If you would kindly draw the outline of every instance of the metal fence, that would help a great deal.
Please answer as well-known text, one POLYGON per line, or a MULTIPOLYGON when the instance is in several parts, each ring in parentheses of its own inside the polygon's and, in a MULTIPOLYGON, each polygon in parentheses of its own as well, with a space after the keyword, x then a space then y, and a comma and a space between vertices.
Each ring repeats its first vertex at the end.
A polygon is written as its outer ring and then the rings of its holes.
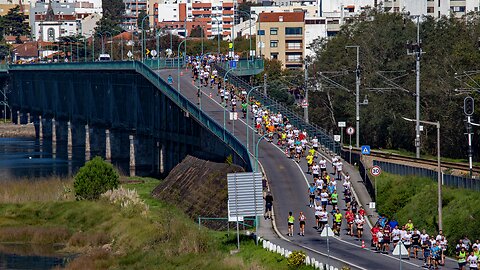
MULTIPOLYGON (((226 229, 228 233, 231 229, 235 230, 236 228, 236 222, 234 221, 228 221, 228 218, 210 217, 203 217, 199 216, 198 219, 198 225, 200 229, 202 225, 203 226, 204 226, 212 229, 224 231, 226 229)), ((244 217, 243 221, 239 221, 240 230, 251 229, 257 228, 256 227, 256 219, 254 218, 248 218, 244 217)))
MULTIPOLYGON (((432 170, 424 168, 417 167, 400 164, 392 163, 381 161, 374 160, 373 164, 381 167, 382 170, 389 173, 401 175, 411 175, 430 178, 436 180, 438 175, 436 170, 432 170)), ((477 179, 468 178, 442 173, 442 181, 443 185, 452 187, 457 188, 461 188, 468 189, 476 191, 480 191, 480 181, 477 179)))
POLYGON ((176 68, 180 63, 180 66, 184 66, 184 59, 182 58, 159 58, 155 59, 145 59, 143 63, 152 69, 174 68, 176 68))
MULTIPOLYGON (((292 124, 302 130, 306 130, 310 137, 317 136, 321 145, 332 152, 339 153, 340 151, 340 145, 334 141, 333 137, 328 135, 327 131, 320 127, 314 124, 307 123, 304 118, 286 107, 285 105, 270 97, 257 89, 253 89, 250 95, 260 102, 270 110, 276 113, 280 112, 283 115, 287 117, 292 124)), ((253 86, 248 83, 241 78, 231 73, 228 73, 228 81, 237 87, 244 89, 248 92, 253 86)), ((223 77, 227 72, 222 66, 216 65, 219 75, 223 77)))

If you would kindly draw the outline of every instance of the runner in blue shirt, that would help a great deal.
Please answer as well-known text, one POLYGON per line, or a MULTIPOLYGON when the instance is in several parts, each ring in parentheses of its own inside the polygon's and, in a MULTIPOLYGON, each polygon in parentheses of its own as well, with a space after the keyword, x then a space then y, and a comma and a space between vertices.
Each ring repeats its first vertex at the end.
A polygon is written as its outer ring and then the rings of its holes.
POLYGON ((439 247, 437 242, 434 242, 433 246, 431 248, 431 263, 434 268, 434 269, 438 269, 439 262, 441 261, 441 248, 439 247))
POLYGON ((316 188, 315 183, 311 183, 311 185, 308 190, 309 196, 309 206, 310 208, 314 207, 315 194, 317 187, 316 188))

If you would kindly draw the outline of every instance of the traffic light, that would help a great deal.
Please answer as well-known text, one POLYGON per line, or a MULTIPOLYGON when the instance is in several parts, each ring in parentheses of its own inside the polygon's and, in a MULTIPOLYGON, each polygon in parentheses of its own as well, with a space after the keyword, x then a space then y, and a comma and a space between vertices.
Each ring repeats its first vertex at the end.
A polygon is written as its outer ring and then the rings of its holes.
POLYGON ((473 115, 474 111, 474 99, 471 97, 469 96, 464 99, 464 111, 465 115, 469 116, 473 115))

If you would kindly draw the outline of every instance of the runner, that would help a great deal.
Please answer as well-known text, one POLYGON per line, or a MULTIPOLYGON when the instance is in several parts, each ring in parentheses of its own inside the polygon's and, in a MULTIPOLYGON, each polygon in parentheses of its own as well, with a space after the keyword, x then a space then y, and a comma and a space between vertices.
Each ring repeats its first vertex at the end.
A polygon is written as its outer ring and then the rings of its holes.
POLYGON ((434 269, 438 269, 439 262, 441 261, 441 248, 439 247, 437 242, 436 242, 432 245, 431 252, 431 264, 434 269))
POLYGON ((314 161, 313 160, 312 170, 312 174, 314 179, 318 179, 320 174, 320 166, 314 161))
POLYGON ((410 231, 407 231, 405 235, 404 233, 402 240, 404 245, 408 252, 409 255, 411 250, 410 251, 411 245, 412 244, 411 241, 412 235, 410 231))
POLYGON ((342 219, 342 214, 341 214, 339 209, 336 209, 336 213, 334 215, 334 233, 338 236, 340 236, 341 227, 342 219))
POLYGON ((357 237, 360 241, 362 239, 363 233, 363 227, 365 223, 365 221, 362 216, 357 214, 356 217, 355 222, 357 229, 357 237))
POLYGON ((478 269, 478 258, 474 253, 473 251, 472 251, 466 260, 469 264, 470 270, 477 269, 478 269))
POLYGON ((467 254, 465 247, 462 246, 460 251, 458 252, 457 256, 457 260, 459 268, 459 270, 465 270, 467 254))
POLYGON ((268 191, 265 197, 265 202, 266 204, 265 209, 265 213, 264 218, 267 219, 271 219, 271 215, 273 202, 273 197, 270 191, 268 191))
POLYGON ((337 180, 341 180, 342 178, 343 163, 342 162, 340 158, 339 157, 336 163, 336 166, 337 180))
POLYGON ((347 222, 347 235, 353 236, 353 224, 355 220, 355 216, 353 212, 352 212, 350 208, 348 208, 346 213, 345 214, 345 218, 347 222))
POLYGON ((315 193, 317 189, 317 186, 316 188, 315 183, 311 183, 311 185, 308 189, 309 199, 309 206, 310 208, 314 207, 315 199, 315 193))
MULTIPOLYGON (((333 193, 331 193, 330 198, 333 209, 335 209, 338 203, 338 195, 336 190, 333 190, 333 193)), ((333 183, 334 182, 330 182, 331 186, 335 187, 333 183)))
POLYGON ((322 175, 327 172, 326 171, 327 162, 323 156, 322 157, 319 162, 320 170, 320 171, 322 175))
POLYGON ((394 249, 400 240, 400 231, 398 227, 398 224, 397 227, 396 225, 392 231, 392 237, 393 247, 394 249))
POLYGON ((425 239, 422 243, 423 256, 424 264, 425 267, 429 267, 431 262, 430 257, 431 254, 430 249, 431 244, 428 234, 425 239))
POLYGON ((304 236, 305 224, 306 218, 302 211, 301 211, 299 215, 298 221, 299 219, 300 230, 299 234, 300 236, 304 236))
POLYGON ((306 155, 307 167, 307 174, 312 174, 312 169, 314 161, 313 160, 314 158, 312 154, 308 153, 307 157, 306 155))
POLYGON ((320 228, 319 226, 318 230, 322 231, 324 227, 328 224, 328 214, 325 208, 322 208, 322 209, 320 213, 320 228))
POLYGON ((391 237, 391 233, 389 225, 386 225, 383 230, 383 252, 388 253, 389 253, 390 249, 391 237))
POLYGON ((421 246, 420 239, 421 239, 420 235, 420 231, 419 230, 414 228, 414 230, 412 234, 412 244, 413 250, 412 248, 413 254, 413 258, 417 259, 417 255, 419 250, 420 250, 421 246))
POLYGON ((320 228, 320 221, 322 213, 322 209, 323 210, 320 204, 315 204, 315 215, 316 225, 316 229, 319 230, 320 228))
POLYGON ((377 235, 380 230, 379 226, 378 224, 374 224, 376 225, 370 230, 372 238, 371 246, 375 247, 376 250, 380 250, 378 249, 379 245, 379 240, 377 235))
POLYGON ((288 232, 287 236, 293 236, 294 227, 294 223, 295 219, 292 212, 289 212, 288 221, 288 232))

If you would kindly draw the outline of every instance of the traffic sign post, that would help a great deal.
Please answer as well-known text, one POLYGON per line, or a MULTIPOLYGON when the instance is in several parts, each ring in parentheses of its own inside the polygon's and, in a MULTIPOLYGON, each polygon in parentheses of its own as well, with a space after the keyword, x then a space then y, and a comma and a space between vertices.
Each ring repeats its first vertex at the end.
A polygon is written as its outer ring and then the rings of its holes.
POLYGON ((230 120, 233 121, 232 131, 232 135, 234 135, 235 120, 238 120, 238 113, 236 112, 230 112, 229 115, 230 120))
POLYGON ((402 269, 402 256, 407 256, 409 255, 408 251, 404 245, 402 241, 399 241, 397 245, 392 253, 393 256, 397 255, 399 256, 400 264, 400 270, 402 269))
POLYGON ((326 237, 327 243, 327 250, 328 262, 326 263, 330 264, 330 260, 329 245, 329 237, 334 235, 334 234, 328 223, 324 226, 324 227, 322 231, 320 236, 322 237, 326 237))
POLYGON ((308 102, 305 98, 302 102, 302 108, 308 108, 308 102))
POLYGON ((341 138, 340 142, 343 147, 343 130, 346 126, 346 122, 342 121, 339 121, 338 123, 338 127, 340 127, 341 131, 341 138))
POLYGON ((375 202, 377 201, 377 184, 376 177, 380 175, 381 173, 381 168, 379 166, 375 165, 370 170, 370 172, 374 179, 374 186, 375 202))
POLYGON ((355 129, 354 128, 350 126, 351 127, 348 127, 346 131, 349 136, 349 161, 350 165, 352 163, 351 160, 351 152, 352 148, 351 139, 352 135, 355 133, 355 129))
POLYGON ((368 145, 365 145, 361 146, 361 154, 364 155, 370 155, 371 151, 370 146, 368 145))

